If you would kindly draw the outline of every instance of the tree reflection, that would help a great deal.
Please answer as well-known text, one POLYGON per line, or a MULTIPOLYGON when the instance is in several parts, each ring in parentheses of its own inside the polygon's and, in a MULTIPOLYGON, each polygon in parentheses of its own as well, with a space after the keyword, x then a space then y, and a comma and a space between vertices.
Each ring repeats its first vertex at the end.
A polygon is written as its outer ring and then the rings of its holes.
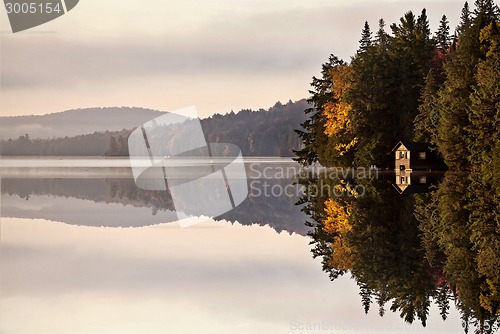
POLYGON ((310 219, 306 224, 314 228, 309 234, 314 246, 312 250, 313 257, 322 257, 323 269, 333 280, 348 272, 352 275, 360 289, 361 302, 366 314, 375 304, 381 317, 387 308, 399 314, 404 321, 410 323, 418 321, 425 327, 429 314, 431 303, 437 304, 443 321, 447 316, 452 302, 461 314, 464 331, 478 333, 494 333, 500 326, 499 280, 500 276, 498 261, 500 257, 498 213, 497 199, 486 194, 472 176, 447 173, 438 187, 432 187, 430 192, 424 193, 400 195, 391 186, 392 174, 388 173, 378 178, 329 178, 325 175, 312 175, 302 181, 307 191, 301 202, 310 219), (325 184, 327 189, 343 191, 317 192, 325 184))

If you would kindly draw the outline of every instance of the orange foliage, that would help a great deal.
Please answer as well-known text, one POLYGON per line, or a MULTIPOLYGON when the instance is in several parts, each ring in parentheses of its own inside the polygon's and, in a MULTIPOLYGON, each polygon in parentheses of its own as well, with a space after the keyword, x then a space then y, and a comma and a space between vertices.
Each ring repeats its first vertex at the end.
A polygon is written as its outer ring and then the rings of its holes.
POLYGON ((332 256, 330 262, 332 266, 340 270, 348 270, 351 266, 351 251, 345 239, 346 234, 350 231, 352 227, 349 220, 350 211, 348 207, 332 199, 328 199, 325 203, 325 212, 327 217, 323 223, 325 232, 333 235, 334 240, 331 245, 332 249, 332 256))
MULTIPOLYGON (((342 135, 342 132, 350 132, 350 125, 349 116, 352 110, 351 105, 345 100, 345 92, 350 86, 350 76, 351 68, 347 65, 340 65, 331 69, 330 73, 332 80, 332 89, 333 101, 325 103, 323 106, 323 114, 326 118, 324 133, 330 137, 336 135, 342 135)), ((339 152, 339 156, 341 156, 348 152, 357 142, 357 138, 355 138, 347 143, 336 144, 335 149, 339 152)))

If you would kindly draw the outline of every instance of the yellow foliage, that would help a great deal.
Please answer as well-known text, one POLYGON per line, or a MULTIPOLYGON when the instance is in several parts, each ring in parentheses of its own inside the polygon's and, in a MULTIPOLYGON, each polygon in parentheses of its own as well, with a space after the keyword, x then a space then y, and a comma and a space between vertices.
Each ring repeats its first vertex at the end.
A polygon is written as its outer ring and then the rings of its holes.
POLYGON ((325 212, 327 217, 323 223, 325 232, 333 235, 334 239, 331 245, 332 249, 332 256, 330 262, 331 265, 340 270, 348 270, 351 266, 351 251, 345 239, 345 235, 350 231, 352 227, 350 224, 349 219, 350 211, 348 207, 332 199, 328 199, 325 203, 325 212))
POLYGON ((335 135, 342 130, 347 128, 349 124, 349 114, 352 109, 350 105, 342 101, 338 102, 329 102, 324 105, 324 110, 323 112, 327 119, 325 124, 325 128, 324 133, 329 136, 335 135))
POLYGON ((339 153, 339 156, 343 156, 345 154, 358 143, 358 138, 356 137, 348 143, 347 144, 341 143, 336 145, 335 148, 339 153))
POLYGON ((350 74, 350 67, 347 65, 340 65, 333 68, 330 73, 332 80, 332 93, 334 102, 328 102, 323 107, 323 113, 327 119, 324 132, 326 135, 331 136, 336 134, 341 130, 349 127, 349 121, 348 116, 352 109, 352 108, 344 99, 345 92, 350 86, 349 78, 350 74))
MULTIPOLYGON (((350 104, 346 102, 345 95, 346 90, 350 88, 350 74, 351 68, 347 65, 340 65, 331 69, 330 73, 332 80, 332 101, 328 102, 323 105, 323 115, 325 116, 326 120, 324 127, 324 134, 330 137, 337 135, 343 136, 342 132, 346 133, 350 132, 351 127, 349 117, 352 111, 352 108, 350 104)), ((334 149, 342 156, 352 149, 357 142, 357 138, 355 138, 349 142, 337 144, 334 149)))
POLYGON ((327 218, 324 222, 324 231, 331 234, 344 234, 350 230, 351 226, 349 222, 349 212, 348 208, 329 198, 325 203, 325 213, 327 214, 327 218))
POLYGON ((340 193, 341 192, 346 192, 350 194, 355 198, 358 198, 359 195, 355 188, 351 187, 349 183, 345 182, 345 180, 339 180, 340 182, 340 184, 336 185, 335 188, 336 192, 340 193))

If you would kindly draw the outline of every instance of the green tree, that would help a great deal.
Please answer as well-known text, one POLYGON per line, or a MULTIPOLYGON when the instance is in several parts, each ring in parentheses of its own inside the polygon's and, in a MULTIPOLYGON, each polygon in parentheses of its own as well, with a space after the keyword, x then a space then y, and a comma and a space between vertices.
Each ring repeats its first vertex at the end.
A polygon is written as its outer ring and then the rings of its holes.
POLYGON ((430 70, 425 80, 425 85, 423 88, 418 107, 418 113, 414 121, 414 140, 420 142, 426 142, 436 146, 438 133, 436 125, 438 121, 439 117, 436 104, 438 86, 435 79, 433 70, 430 70))
POLYGON ((450 47, 450 43, 451 39, 450 33, 449 22, 446 16, 447 15, 443 15, 440 21, 438 30, 437 30, 436 34, 435 39, 439 52, 444 55, 447 54, 448 51, 450 47))
POLYGON ((460 35, 470 28, 470 26, 472 22, 470 9, 467 1, 466 0, 462 9, 460 18, 460 22, 457 28, 457 31, 460 35))
POLYGON ((375 38, 376 43, 378 46, 379 50, 386 50, 388 41, 388 36, 385 30, 385 22, 383 18, 379 19, 379 23, 378 30, 376 34, 376 40, 375 38))
POLYGON ((360 45, 359 48, 359 52, 363 52, 367 50, 372 44, 372 34, 370 28, 370 27, 367 21, 365 21, 361 36, 361 40, 359 41, 360 45))

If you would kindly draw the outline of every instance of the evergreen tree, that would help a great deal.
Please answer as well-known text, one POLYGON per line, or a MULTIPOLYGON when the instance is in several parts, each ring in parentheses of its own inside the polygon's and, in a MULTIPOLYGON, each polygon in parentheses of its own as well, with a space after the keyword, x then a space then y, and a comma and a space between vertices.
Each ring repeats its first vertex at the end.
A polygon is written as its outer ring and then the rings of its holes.
POLYGON ((451 292, 448 286, 447 285, 446 281, 443 281, 438 287, 436 293, 435 300, 436 298, 436 304, 437 304, 440 311, 440 314, 443 320, 446 320, 449 313, 450 305, 449 306, 449 301, 451 298, 451 292))
POLYGON ((365 283, 357 282, 358 285, 360 289, 359 295, 360 294, 362 301, 362 303, 365 314, 368 314, 372 301, 372 292, 367 286, 365 283))
POLYGON ((362 32, 360 42, 359 40, 360 46, 358 52, 363 52, 367 50, 372 44, 372 34, 370 28, 370 27, 367 21, 365 21, 364 26, 362 32))
POLYGON ((417 19, 417 27, 416 32, 417 36, 417 40, 421 42, 424 47, 425 47, 428 42, 430 41, 431 37, 431 33, 428 19, 426 9, 424 9, 426 8, 422 9, 421 14, 417 19))
POLYGON ((436 126, 438 119, 438 115, 436 106, 436 102, 438 87, 432 70, 430 70, 425 80, 425 85, 422 92, 418 109, 419 112, 414 121, 414 140, 420 142, 426 142, 436 146, 438 134, 436 126))
POLYGON ((482 28, 488 25, 489 23, 497 21, 500 14, 500 10, 493 0, 475 0, 475 9, 473 13, 475 17, 475 24, 482 28))
POLYGON ((438 49, 438 50, 442 55, 446 55, 447 54, 450 47, 450 39, 451 41, 449 23, 447 18, 446 15, 443 15, 440 21, 439 27, 435 38, 438 49))
POLYGON ((382 317, 385 315, 385 305, 389 298, 388 293, 389 292, 385 289, 387 288, 383 286, 377 292, 376 298, 377 302, 377 304, 379 307, 379 316, 382 317))
POLYGON ((385 23, 384 19, 380 18, 379 21, 378 30, 376 34, 376 38, 375 41, 377 45, 380 50, 386 50, 388 41, 388 36, 385 30, 385 23))
POLYGON ((460 18, 460 22, 457 28, 457 33, 460 35, 470 28, 471 23, 471 14, 469 6, 467 1, 466 0, 462 9, 460 18))

